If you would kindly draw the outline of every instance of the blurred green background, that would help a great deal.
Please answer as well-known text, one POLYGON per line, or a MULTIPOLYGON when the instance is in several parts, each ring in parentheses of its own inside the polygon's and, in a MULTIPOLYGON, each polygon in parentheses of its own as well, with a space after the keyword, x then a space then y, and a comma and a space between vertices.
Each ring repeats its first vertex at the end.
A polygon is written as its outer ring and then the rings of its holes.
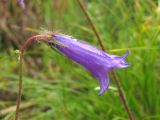
MULTIPOLYGON (((131 52, 131 53, 127 59, 132 65, 126 69, 117 69, 115 70, 125 92, 130 107, 137 120, 160 120, 160 76, 159 78, 160 69, 160 1, 156 0, 84 0, 84 4, 87 10, 96 26, 106 48, 110 54, 123 55, 128 48, 131 52)), ((114 81, 110 75, 110 85, 115 89, 110 89, 101 96, 98 96, 98 92, 95 88, 99 86, 97 80, 90 75, 88 71, 64 56, 59 54, 44 44, 39 44, 35 42, 28 49, 25 55, 25 60, 23 68, 24 77, 23 82, 23 91, 21 108, 20 113, 20 120, 128 120, 127 114, 119 98, 114 81)), ((25 0, 27 10, 23 12, 16 2, 16 0, 0 0, 0 119, 5 120, 9 120, 13 119, 15 110, 16 98, 18 87, 18 71, 19 69, 18 56, 15 52, 16 49, 19 49, 26 39, 30 36, 35 35, 37 30, 46 29, 46 30, 55 31, 76 37, 100 48, 96 38, 87 20, 83 14, 76 0, 33 0, 31 1, 25 0)))

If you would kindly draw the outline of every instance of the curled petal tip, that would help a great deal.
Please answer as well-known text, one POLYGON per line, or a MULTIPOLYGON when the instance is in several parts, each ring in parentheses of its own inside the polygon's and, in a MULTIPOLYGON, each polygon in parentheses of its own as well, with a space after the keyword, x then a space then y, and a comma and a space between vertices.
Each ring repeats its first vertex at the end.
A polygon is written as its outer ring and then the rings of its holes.
POLYGON ((109 85, 109 84, 105 87, 107 88, 101 88, 99 93, 98 96, 100 96, 108 89, 109 85))
POLYGON ((126 54, 125 54, 122 56, 118 57, 115 59, 115 63, 116 63, 114 67, 117 68, 126 68, 130 66, 130 63, 126 62, 125 59, 130 53, 131 52, 127 51, 126 54), (117 60, 117 58, 118 58, 118 59, 117 60))
POLYGON ((129 63, 124 60, 130 53, 130 51, 128 50, 125 55, 122 56, 123 59, 120 61, 120 64, 123 66, 120 68, 126 68, 130 66, 130 63, 129 63))
POLYGON ((126 68, 130 66, 130 63, 126 62, 125 60, 121 60, 120 63, 120 64, 124 66, 123 68, 126 68))
POLYGON ((122 56, 123 59, 127 57, 130 53, 130 52, 131 51, 127 50, 126 54, 122 56))
POLYGON ((100 96, 104 93, 104 91, 106 90, 100 90, 99 94, 97 95, 100 96))
POLYGON ((105 91, 106 90, 108 89, 109 85, 109 79, 108 74, 104 73, 99 77, 97 77, 98 80, 100 84, 100 91, 98 95, 101 96, 105 91))

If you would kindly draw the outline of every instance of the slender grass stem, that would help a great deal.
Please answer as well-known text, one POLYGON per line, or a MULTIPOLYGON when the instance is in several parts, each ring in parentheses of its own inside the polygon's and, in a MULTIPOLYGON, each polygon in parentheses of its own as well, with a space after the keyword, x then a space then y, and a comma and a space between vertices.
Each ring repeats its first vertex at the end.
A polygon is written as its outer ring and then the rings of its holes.
MULTIPOLYGON (((126 111, 127 111, 128 116, 130 120, 134 120, 134 118, 128 104, 127 99, 126 100, 125 94, 119 81, 114 71, 112 69, 111 73, 113 77, 115 83, 118 89, 119 94, 120 98, 121 99, 126 111)), ((87 12, 87 11, 84 6, 81 0, 77 0, 78 3, 85 16, 89 22, 95 34, 100 45, 102 50, 105 51, 104 44, 103 46, 102 39, 100 37, 99 33, 98 33, 94 24, 92 20, 87 12)))
POLYGON ((122 102, 124 106, 126 111, 127 111, 128 116, 130 120, 134 120, 134 117, 129 107, 128 102, 125 95, 124 90, 123 90, 121 85, 114 71, 112 69, 111 73, 113 77, 115 83, 118 89, 119 95, 122 102))
POLYGON ((102 40, 96 29, 96 28, 93 22, 92 21, 92 20, 86 10, 82 2, 80 1, 82 0, 77 0, 81 9, 89 22, 97 38, 102 50, 105 51, 105 48, 102 42, 102 40))

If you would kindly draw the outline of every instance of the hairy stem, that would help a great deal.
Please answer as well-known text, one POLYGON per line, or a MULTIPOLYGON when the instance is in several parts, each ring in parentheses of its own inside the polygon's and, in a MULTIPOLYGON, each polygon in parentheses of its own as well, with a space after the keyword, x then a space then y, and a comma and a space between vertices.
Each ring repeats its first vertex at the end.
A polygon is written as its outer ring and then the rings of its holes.
POLYGON ((23 45, 22 46, 20 50, 20 59, 19 74, 19 84, 18 88, 19 86, 17 100, 16 108, 15 119, 13 120, 18 120, 19 115, 19 111, 21 102, 22 90, 22 83, 23 73, 22 72, 23 68, 22 70, 23 58, 24 52, 26 49, 33 41, 38 40, 43 40, 43 42, 48 43, 51 37, 52 36, 46 35, 37 35, 33 36, 27 39, 23 45))
POLYGON ((20 56, 19 65, 19 83, 18 87, 19 85, 18 93, 17 104, 16 109, 15 120, 18 120, 19 114, 19 110, 21 101, 22 91, 22 75, 23 77, 22 73, 23 71, 22 70, 23 58, 23 54, 21 51, 19 58, 20 56))
MULTIPOLYGON (((127 100, 125 96, 125 94, 119 81, 114 71, 112 69, 111 73, 115 82, 116 86, 117 86, 120 98, 121 99, 126 111, 127 111, 129 119, 132 120, 134 120, 134 118, 128 104, 127 100)), ((78 3, 81 9, 89 22, 95 34, 100 45, 102 50, 105 51, 104 44, 103 46, 102 39, 100 37, 99 33, 98 33, 94 24, 92 20, 87 12, 87 11, 84 6, 81 0, 77 0, 78 3)))

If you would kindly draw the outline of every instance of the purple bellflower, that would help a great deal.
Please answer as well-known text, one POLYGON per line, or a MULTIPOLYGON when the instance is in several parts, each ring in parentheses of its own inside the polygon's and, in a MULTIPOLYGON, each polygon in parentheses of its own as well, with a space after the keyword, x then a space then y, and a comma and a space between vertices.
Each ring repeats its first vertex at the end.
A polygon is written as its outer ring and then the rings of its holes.
POLYGON ((99 81, 100 86, 100 90, 99 95, 102 95, 103 92, 108 89, 109 85, 109 76, 108 74, 112 69, 117 68, 125 68, 129 67, 129 63, 127 63, 124 59, 128 56, 129 52, 122 56, 110 55, 100 50, 95 47, 78 40, 70 36, 62 35, 58 34, 54 34, 53 37, 53 42, 51 42, 51 46, 52 45, 58 49, 61 52, 67 56, 71 59, 83 66, 90 71, 93 76, 99 81))
POLYGON ((24 0, 17 0, 18 4, 20 5, 23 10, 25 10, 26 6, 25 8, 24 0))

